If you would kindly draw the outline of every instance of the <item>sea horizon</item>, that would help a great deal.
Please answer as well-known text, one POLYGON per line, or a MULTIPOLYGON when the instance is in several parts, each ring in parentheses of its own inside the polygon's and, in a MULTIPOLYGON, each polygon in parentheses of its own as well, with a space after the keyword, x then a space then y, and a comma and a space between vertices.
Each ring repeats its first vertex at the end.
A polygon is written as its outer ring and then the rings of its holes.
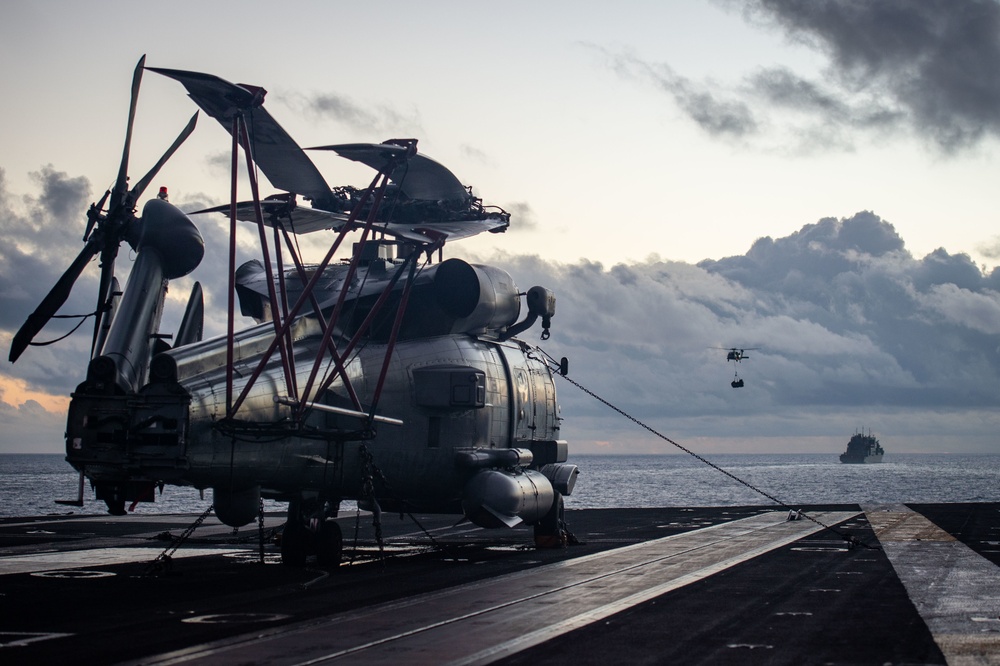
MULTIPOLYGON (((880 464, 841 464, 837 453, 700 454, 710 465, 685 453, 573 454, 569 461, 578 465, 580 473, 573 493, 565 498, 566 509, 762 505, 793 506, 815 504, 880 504, 956 502, 1000 502, 1000 454, 975 454, 887 453, 880 464)), ((85 486, 85 507, 56 505, 55 501, 77 498, 79 475, 64 459, 63 453, 4 454, 0 454, 0 517, 43 515, 106 514, 105 504, 94 499, 88 482, 85 486)), ((153 503, 142 503, 136 506, 136 513, 201 513, 211 505, 211 490, 203 493, 192 487, 166 486, 153 503)), ((266 499, 266 511, 285 511, 285 504, 266 499)), ((354 502, 344 501, 341 511, 353 511, 354 502)))

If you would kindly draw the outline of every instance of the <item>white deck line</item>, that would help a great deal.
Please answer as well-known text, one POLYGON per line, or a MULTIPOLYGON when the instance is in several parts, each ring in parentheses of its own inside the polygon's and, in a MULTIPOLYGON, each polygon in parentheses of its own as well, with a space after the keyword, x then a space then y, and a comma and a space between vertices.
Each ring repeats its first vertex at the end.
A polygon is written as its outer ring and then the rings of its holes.
MULTIPOLYGON (((0 557, 0 576, 16 574, 77 570, 91 570, 112 565, 139 562, 152 562, 165 550, 166 546, 154 547, 97 548, 40 553, 29 555, 13 555, 0 557)), ((178 549, 170 556, 174 559, 210 555, 222 555, 248 551, 244 549, 226 548, 178 549)))
POLYGON ((1000 569, 921 515, 901 505, 864 507, 865 512, 899 578, 950 666, 980 665, 985 664, 1000 665, 1000 569))

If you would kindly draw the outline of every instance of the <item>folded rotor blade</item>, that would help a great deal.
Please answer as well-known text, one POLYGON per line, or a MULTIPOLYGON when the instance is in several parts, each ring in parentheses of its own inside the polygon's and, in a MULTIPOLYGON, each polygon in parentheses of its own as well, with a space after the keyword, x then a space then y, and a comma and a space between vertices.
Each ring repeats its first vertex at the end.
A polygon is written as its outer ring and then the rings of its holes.
POLYGON ((192 100, 211 117, 218 121, 231 134, 233 117, 241 113, 247 124, 254 160, 275 188, 301 195, 312 201, 314 205, 324 209, 330 209, 331 190, 315 165, 302 149, 261 104, 265 90, 246 84, 234 84, 213 75, 187 71, 150 67, 149 70, 174 79, 183 84, 192 100))
MULTIPOLYGON (((350 217, 343 213, 331 212, 315 208, 301 208, 290 205, 286 198, 266 198, 259 203, 263 216, 263 224, 272 227, 278 224, 291 233, 304 234, 327 229, 340 230, 350 217)), ((237 220, 256 224, 257 220, 256 214, 257 206, 253 201, 237 202, 236 215, 237 220)), ((206 213, 221 213, 229 217, 231 210, 231 203, 192 212, 188 215, 196 215, 206 213)))
POLYGON ((92 344, 91 357, 95 357, 102 325, 104 324, 104 314, 106 310, 107 300, 114 278, 114 266, 118 251, 118 244, 112 244, 104 247, 101 252, 101 273, 95 312, 99 314, 95 317, 92 344))
MULTIPOLYGON (((411 199, 438 201, 464 201, 469 197, 469 193, 454 174, 443 165, 428 157, 418 153, 412 156, 394 168, 389 177, 411 199)), ((390 160, 397 159, 406 149, 392 144, 364 144, 358 143, 312 147, 305 150, 330 150, 345 158, 365 164, 377 170, 382 170, 387 166, 390 160)))
POLYGON ((137 102, 145 59, 143 54, 135 68, 132 83, 130 107, 124 147, 118 175, 111 196, 110 209, 115 210, 122 200, 127 190, 127 173, 134 120, 136 112, 137 102))
POLYGON ((150 170, 132 189, 129 194, 130 201, 134 204, 158 172, 166 162, 191 134, 195 128, 198 116, 198 111, 192 117, 173 143, 150 170))
POLYGON ((204 297, 200 282, 195 282, 179 328, 175 340, 175 347, 178 347, 202 341, 204 327, 204 297))
POLYGON ((101 324, 97 340, 92 351, 92 358, 101 354, 112 322, 117 311, 117 305, 120 300, 122 292, 118 279, 112 276, 111 281, 109 294, 106 301, 107 307, 99 317, 101 324))
POLYGON ((42 301, 36 310, 30 315, 14 337, 12 341, 9 357, 10 362, 15 362, 32 341, 35 336, 56 313, 68 298, 74 284, 87 264, 100 251, 100 244, 92 238, 42 301))

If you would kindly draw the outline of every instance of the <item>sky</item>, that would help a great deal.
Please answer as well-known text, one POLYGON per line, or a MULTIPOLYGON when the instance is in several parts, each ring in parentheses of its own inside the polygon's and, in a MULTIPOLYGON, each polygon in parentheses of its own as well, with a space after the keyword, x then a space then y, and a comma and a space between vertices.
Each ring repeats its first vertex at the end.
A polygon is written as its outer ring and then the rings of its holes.
MULTIPOLYGON (((572 379, 680 444, 704 454, 773 452, 840 453, 858 428, 872 428, 889 452, 990 453, 1000 452, 1000 226, 997 222, 996 152, 1000 130, 1000 4, 965 0, 855 2, 790 0, 651 2, 366 3, 288 2, 136 3, 9 0, 0 6, 0 86, 0 232, 0 344, 3 348, 80 249, 86 210, 114 180, 122 154, 132 69, 144 53, 148 66, 199 71, 267 88, 266 108, 303 147, 414 136, 423 152, 446 165, 480 197, 513 213, 510 231, 449 244, 444 254, 497 265, 510 273, 522 290, 539 283, 555 291, 558 306, 546 352, 569 358, 572 379), (727 347, 755 348, 739 366, 724 359, 727 347), (729 387, 738 371, 745 388, 729 387)), ((68 396, 85 372, 90 336, 80 332, 55 345, 30 348, 17 363, 0 366, 0 452, 61 452, 68 396)), ((185 211, 229 201, 228 134, 203 113, 196 130, 159 174, 146 196, 162 184, 185 211)), ((608 409, 571 384, 559 381, 565 435, 573 452, 670 453, 677 449, 608 409)), ((130 163, 136 179, 152 165, 196 110, 179 83, 147 71, 142 80, 130 163)), ((164 330, 174 329, 193 279, 203 282, 211 312, 225 302, 223 219, 198 219, 210 256, 193 275, 172 283, 164 330)), ((373 173, 325 152, 312 156, 330 185, 366 185, 373 173)), ((98 270, 92 264, 77 283, 63 313, 92 310, 98 270)), ((331 239, 314 233, 302 241, 314 255, 331 239)), ((240 259, 255 258, 250 234, 241 237, 240 259)), ((55 321, 38 338, 53 339, 69 328, 55 321)), ((123 275, 134 256, 124 248, 117 269, 123 275)), ((208 333, 222 332, 220 320, 209 320, 208 333)))

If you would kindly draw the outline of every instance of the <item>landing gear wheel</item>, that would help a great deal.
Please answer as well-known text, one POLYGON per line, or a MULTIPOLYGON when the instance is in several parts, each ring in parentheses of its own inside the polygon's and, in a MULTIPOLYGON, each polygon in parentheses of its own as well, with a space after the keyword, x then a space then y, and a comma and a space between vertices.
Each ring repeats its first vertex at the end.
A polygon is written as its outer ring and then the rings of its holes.
POLYGON ((564 502, 561 494, 556 493, 553 503, 550 509, 534 527, 534 537, 536 548, 562 548, 567 546, 566 533, 564 527, 564 502))
POLYGON ((343 550, 341 529, 338 523, 332 520, 328 520, 323 522, 317 536, 317 561, 320 567, 335 569, 339 567, 343 550))
POLYGON ((282 563, 289 566, 301 567, 305 565, 307 554, 307 543, 308 531, 290 516, 282 531, 281 546, 281 553, 282 563))

